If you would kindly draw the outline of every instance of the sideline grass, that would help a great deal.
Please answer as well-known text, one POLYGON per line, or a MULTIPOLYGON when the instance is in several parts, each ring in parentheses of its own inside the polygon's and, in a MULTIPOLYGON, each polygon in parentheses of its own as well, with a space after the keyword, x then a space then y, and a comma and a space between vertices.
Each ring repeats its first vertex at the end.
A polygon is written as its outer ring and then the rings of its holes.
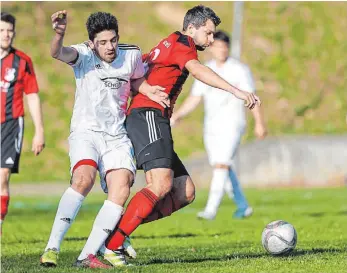
MULTIPOLYGON (((137 251, 139 258, 131 262, 136 266, 116 270, 119 272, 263 272, 344 272, 347 267, 347 208, 345 187, 336 189, 272 190, 247 190, 247 195, 255 211, 254 217, 241 221, 234 220, 230 217, 235 208, 231 200, 225 198, 216 220, 211 222, 199 221, 195 216, 206 200, 207 192, 199 192, 195 203, 166 219, 141 226, 133 235, 133 244, 137 251), (284 257, 272 257, 265 253, 260 243, 262 229, 269 221, 283 219, 293 224, 298 232, 298 244, 296 250, 292 255, 284 257)), ((56 197, 21 198, 17 197, 12 198, 8 217, 4 225, 2 240, 2 272, 100 272, 96 270, 81 270, 71 266, 83 246, 90 231, 94 218, 102 203, 103 195, 94 195, 87 199, 74 223, 69 231, 63 244, 58 267, 54 269, 46 269, 39 266, 39 258, 48 238, 58 201, 56 197)))

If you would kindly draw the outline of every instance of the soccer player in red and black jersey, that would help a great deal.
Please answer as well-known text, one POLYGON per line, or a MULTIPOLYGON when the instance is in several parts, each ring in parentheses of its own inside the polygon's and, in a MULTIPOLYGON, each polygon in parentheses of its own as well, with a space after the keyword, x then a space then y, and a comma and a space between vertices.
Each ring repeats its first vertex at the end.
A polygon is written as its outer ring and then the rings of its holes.
POLYGON ((140 93, 134 97, 129 108, 126 123, 127 132, 133 144, 138 168, 145 171, 147 187, 138 192, 131 200, 124 215, 117 228, 106 242, 106 247, 119 255, 118 247, 122 245, 125 237, 130 235, 141 223, 149 222, 167 216, 192 202, 195 197, 195 190, 194 185, 186 169, 175 152, 171 133, 170 118, 176 100, 182 89, 184 83, 190 73, 197 79, 209 85, 226 91, 245 101, 245 106, 251 109, 260 101, 258 97, 251 93, 241 91, 224 80, 209 68, 201 64, 198 59, 197 50, 203 50, 214 42, 213 36, 221 20, 210 8, 200 5, 189 10, 185 15, 182 32, 177 31, 164 39, 145 56, 145 62, 148 66, 146 77, 149 84, 165 87, 170 99, 170 107, 164 108, 158 104, 151 101, 140 93))
POLYGON ((11 173, 18 173, 19 161, 23 137, 24 121, 23 93, 26 94, 28 104, 35 128, 35 134, 32 144, 32 150, 36 156, 44 149, 44 133, 40 100, 38 94, 38 87, 31 59, 24 53, 12 47, 12 45, 15 35, 15 17, 10 14, 5 12, 1 12, 1 48, 0 52, 1 62, 1 80, 0 84, 1 92, 1 223, 2 223, 8 211, 9 195, 9 181, 11 173))

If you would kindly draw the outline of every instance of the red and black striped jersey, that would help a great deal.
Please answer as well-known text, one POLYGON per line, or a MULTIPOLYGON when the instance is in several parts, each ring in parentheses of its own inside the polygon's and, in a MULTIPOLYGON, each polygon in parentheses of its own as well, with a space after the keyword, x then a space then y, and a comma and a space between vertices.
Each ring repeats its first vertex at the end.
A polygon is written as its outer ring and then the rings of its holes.
POLYGON ((24 53, 11 47, 10 53, 1 60, 1 80, 0 84, 1 90, 1 123, 13 119, 24 116, 23 95, 23 91, 25 94, 36 93, 39 91, 38 86, 31 59, 24 53))
POLYGON ((166 88, 165 91, 169 95, 171 107, 166 112, 162 106, 151 100, 146 96, 140 93, 134 96, 128 110, 128 114, 134 108, 151 107, 159 109, 163 112, 163 115, 170 117, 176 100, 182 89, 182 87, 190 73, 185 67, 185 65, 189 60, 198 60, 197 50, 194 42, 192 38, 177 31, 172 34, 163 40, 147 54, 143 55, 143 59, 145 66, 148 65, 148 69, 145 76, 149 85, 158 85, 166 88))

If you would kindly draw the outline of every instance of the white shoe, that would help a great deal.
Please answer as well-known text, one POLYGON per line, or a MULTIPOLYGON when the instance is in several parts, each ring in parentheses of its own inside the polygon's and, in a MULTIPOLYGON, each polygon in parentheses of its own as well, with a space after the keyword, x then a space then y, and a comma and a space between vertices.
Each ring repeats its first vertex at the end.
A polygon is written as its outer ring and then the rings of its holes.
POLYGON ((137 254, 135 250, 132 246, 131 243, 130 238, 131 237, 127 236, 125 238, 124 244, 123 242, 123 247, 125 251, 125 254, 131 258, 136 259, 137 254))
POLYGON ((198 218, 208 220, 214 220, 216 216, 216 214, 209 213, 205 211, 202 211, 198 213, 197 216, 198 218))

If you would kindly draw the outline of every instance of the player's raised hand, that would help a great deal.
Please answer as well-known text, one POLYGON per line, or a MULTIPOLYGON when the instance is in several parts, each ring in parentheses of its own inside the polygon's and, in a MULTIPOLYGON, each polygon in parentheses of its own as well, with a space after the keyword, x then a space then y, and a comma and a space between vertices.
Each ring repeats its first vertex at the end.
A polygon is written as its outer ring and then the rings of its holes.
POLYGON ((58 11, 53 14, 52 14, 51 18, 52 26, 53 29, 57 34, 64 35, 66 30, 67 24, 67 11, 65 10, 61 10, 63 11, 58 11))
POLYGON ((170 107, 170 100, 167 93, 164 92, 165 88, 160 86, 151 86, 151 87, 148 92, 147 95, 151 100, 156 102, 165 108, 170 107))

